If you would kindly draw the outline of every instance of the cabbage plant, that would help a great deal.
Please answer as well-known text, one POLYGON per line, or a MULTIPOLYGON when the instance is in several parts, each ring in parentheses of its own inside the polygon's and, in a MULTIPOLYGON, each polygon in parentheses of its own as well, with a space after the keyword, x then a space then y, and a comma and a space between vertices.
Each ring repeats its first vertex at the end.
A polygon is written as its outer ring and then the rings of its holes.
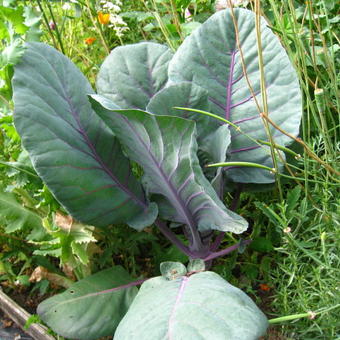
POLYGON ((57 333, 68 338, 93 339, 112 334, 115 340, 202 339, 254 340, 265 333, 268 323, 266 317, 246 294, 206 268, 212 259, 225 254, 240 245, 218 251, 214 231, 242 234, 247 228, 247 221, 223 205, 223 192, 240 184, 266 185, 275 181, 274 174, 267 170, 274 167, 270 146, 261 140, 285 146, 291 139, 271 125, 265 125, 260 115, 266 100, 271 121, 294 136, 298 134, 301 115, 301 96, 296 74, 280 42, 262 19, 261 32, 264 79, 265 88, 261 88, 261 71, 256 43, 255 16, 248 10, 236 9, 232 13, 228 10, 216 13, 189 36, 174 54, 165 46, 150 41, 115 48, 101 66, 97 79, 96 94, 85 77, 69 59, 51 47, 38 43, 27 44, 24 56, 15 69, 14 81, 15 124, 35 169, 56 198, 73 217, 86 224, 104 228, 116 223, 124 223, 139 231, 153 224, 174 244, 191 259, 187 268, 181 263, 161 263, 161 276, 146 280, 138 291, 136 287, 144 280, 134 282, 123 268, 118 266, 99 272, 76 283, 63 293, 43 301, 38 308, 39 316, 57 333), (136 162, 142 170, 142 176, 136 176, 132 166, 136 162), (183 243, 177 236, 180 227, 189 242, 183 243), (205 168, 210 163, 223 163, 223 168, 205 168), (211 112, 222 121, 198 112, 211 112), (235 29, 233 16, 238 25, 235 29))

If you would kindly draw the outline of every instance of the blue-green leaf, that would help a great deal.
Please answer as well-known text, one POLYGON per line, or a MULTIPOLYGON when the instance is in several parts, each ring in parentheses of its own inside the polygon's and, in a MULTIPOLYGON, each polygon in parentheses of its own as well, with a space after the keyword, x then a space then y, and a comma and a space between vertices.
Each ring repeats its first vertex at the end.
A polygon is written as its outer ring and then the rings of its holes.
POLYGON ((192 230, 198 230, 202 231, 214 229, 239 233, 244 231, 247 227, 247 222, 240 216, 226 209, 205 177, 198 162, 195 123, 182 118, 170 116, 158 116, 139 110, 116 110, 114 105, 107 98, 97 95, 92 95, 93 106, 97 113, 112 130, 121 142, 130 158, 141 165, 144 171, 144 185, 150 193, 158 195, 165 199, 159 200, 155 197, 160 209, 160 214, 171 221, 187 225, 192 230))
POLYGON ((210 105, 208 101, 208 93, 207 91, 191 82, 181 82, 166 87, 157 93, 149 102, 146 109, 147 111, 156 115, 160 115, 179 116, 188 119, 197 120, 197 133, 199 146, 202 139, 215 130, 218 126, 217 122, 213 118, 203 115, 198 115, 190 111, 176 109, 173 107, 181 107, 197 109, 209 111, 210 109, 210 105))
POLYGON ((185 276, 172 280, 168 280, 163 277, 157 277, 149 280, 144 283, 129 310, 119 325, 114 336, 114 340, 161 340, 165 339, 174 340, 190 339, 194 340, 256 340, 265 333, 268 323, 265 316, 245 293, 230 284, 214 272, 202 272, 189 276, 185 276))
MULTIPOLYGON (((259 113, 263 111, 260 84, 260 74, 254 13, 244 9, 233 9, 237 26, 236 32, 230 10, 220 11, 211 17, 188 37, 178 49, 169 65, 169 85, 189 80, 207 91, 212 113, 216 114, 230 121, 240 127, 242 132, 230 127, 231 137, 231 142, 227 155, 227 160, 232 162, 245 161, 261 164, 273 168, 273 163, 268 146, 261 146, 254 142, 254 139, 269 140, 259 113), (244 74, 241 55, 239 47, 242 51, 247 77, 244 74), (252 86, 252 92, 248 85, 247 78, 252 86), (238 36, 240 47, 237 42, 236 36, 238 36)), ((301 93, 296 73, 286 53, 279 40, 267 26, 266 20, 261 18, 261 33, 264 74, 268 104, 269 117, 282 129, 295 136, 299 133, 299 128, 302 111, 301 98, 301 93)), ((274 176, 267 171, 253 168, 231 167, 226 170, 227 175, 233 182, 252 183, 268 183, 274 181, 274 176)), ((271 126, 270 131, 276 144, 286 145, 293 140, 271 126)))
POLYGON ((172 57, 172 53, 165 45, 149 42, 144 42, 125 46, 116 47, 105 60, 100 69, 97 80, 97 89, 98 93, 107 97, 122 108, 130 108, 145 109, 149 101, 156 93, 162 89, 167 81, 167 70, 169 61, 172 57))
POLYGON ((104 226, 114 223, 126 222, 136 229, 140 229, 153 223, 157 215, 157 207, 148 205, 142 187, 132 173, 129 160, 123 155, 119 142, 92 109, 86 94, 93 93, 91 86, 83 75, 69 59, 51 47, 40 43, 29 43, 21 61, 15 68, 15 74, 13 82, 15 111, 15 125, 22 138, 23 145, 29 153, 34 168, 60 203, 77 219, 89 225, 104 226))
POLYGON ((128 309, 138 291, 136 287, 114 289, 120 286, 129 284, 133 280, 121 266, 116 266, 87 277, 75 283, 63 293, 54 296, 40 303, 37 311, 42 320, 58 334, 68 338, 85 340, 92 339, 97 339, 104 336, 113 335, 116 328, 128 309))

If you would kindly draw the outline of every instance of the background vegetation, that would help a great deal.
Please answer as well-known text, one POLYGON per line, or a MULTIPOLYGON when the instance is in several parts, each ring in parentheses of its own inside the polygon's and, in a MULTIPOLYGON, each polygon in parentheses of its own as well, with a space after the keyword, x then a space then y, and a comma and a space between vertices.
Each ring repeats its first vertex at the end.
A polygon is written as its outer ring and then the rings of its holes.
MULTIPOLYGON (((74 61, 93 83, 99 67, 103 60, 114 47, 144 40, 151 40, 168 44, 174 51, 186 36, 215 11, 215 7, 238 5, 252 9, 259 1, 172 0, 108 1, 80 0, 60 1, 32 0, 1 0, 0 5, 0 284, 8 292, 22 293, 26 296, 50 294, 91 273, 120 263, 136 277, 146 277, 158 274, 159 263, 165 260, 186 261, 184 257, 151 227, 139 234, 123 225, 116 225, 106 230, 98 230, 90 226, 75 224, 70 228, 64 223, 56 223, 55 217, 66 213, 37 176, 20 144, 12 119, 13 108, 11 82, 13 66, 23 54, 23 41, 42 41, 54 46, 74 61)), ((260 1, 261 9, 270 27, 279 37, 297 71, 304 100, 300 139, 294 141, 291 148, 299 155, 286 160, 286 172, 279 177, 276 186, 265 192, 241 193, 237 211, 251 223, 247 233, 255 242, 242 254, 235 253, 214 262, 214 270, 252 296, 270 318, 300 314, 307 316, 273 325, 269 333, 268 339, 340 339, 338 316, 340 307, 339 280, 339 173, 337 169, 339 158, 339 61, 340 57, 339 26, 339 3, 335 0, 305 1, 283 0, 260 1)), ((228 206, 237 194, 231 193, 224 197, 228 206)), ((224 245, 235 242, 232 235, 225 235, 224 245)))

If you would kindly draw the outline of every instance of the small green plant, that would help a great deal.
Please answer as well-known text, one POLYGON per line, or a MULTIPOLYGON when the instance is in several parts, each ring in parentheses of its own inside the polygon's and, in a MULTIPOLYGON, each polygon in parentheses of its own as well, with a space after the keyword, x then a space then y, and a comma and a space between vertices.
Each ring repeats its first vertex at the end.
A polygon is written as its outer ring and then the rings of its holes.
POLYGON ((207 271, 213 259, 244 247, 249 241, 242 241, 226 249, 218 250, 225 231, 239 234, 247 229, 247 222, 240 216, 225 207, 221 200, 225 191, 233 187, 247 188, 248 183, 264 186, 274 182, 284 163, 283 149, 298 133, 301 116, 301 96, 296 74, 278 40, 265 23, 248 10, 224 10, 214 15, 186 39, 174 55, 166 46, 148 42, 116 48, 103 63, 97 79, 97 95, 86 79, 70 60, 52 48, 42 44, 28 44, 21 63, 16 67, 14 81, 15 124, 37 172, 57 199, 72 216, 86 224, 104 228, 114 223, 125 223, 139 231, 153 224, 190 259, 188 267, 180 263, 165 262, 160 265, 162 276, 133 282, 128 273, 118 266, 99 272, 76 283, 64 292, 45 301, 37 307, 40 317, 56 332, 68 338, 91 339, 115 333, 115 339, 135 339, 192 338, 198 334, 205 339, 224 337, 232 339, 257 339, 267 328, 267 318, 242 291, 232 286, 215 273, 207 271), (184 244, 177 235, 181 228, 187 240, 184 244), (223 167, 206 167, 210 162, 223 167), (135 286, 144 282, 139 291, 135 286), (214 231, 221 232, 214 239, 214 231), (135 162, 141 168, 131 167, 135 162))

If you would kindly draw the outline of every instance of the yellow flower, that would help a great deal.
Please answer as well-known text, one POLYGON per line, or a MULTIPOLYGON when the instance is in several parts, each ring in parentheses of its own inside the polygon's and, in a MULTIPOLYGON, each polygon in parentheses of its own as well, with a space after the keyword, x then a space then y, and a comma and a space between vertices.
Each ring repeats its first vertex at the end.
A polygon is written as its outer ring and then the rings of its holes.
POLYGON ((90 38, 87 38, 84 40, 85 44, 90 45, 94 43, 95 40, 96 42, 96 38, 92 37, 88 37, 90 38))
POLYGON ((110 19, 110 14, 108 13, 99 12, 98 15, 98 20, 101 24, 106 25, 109 23, 110 19))

